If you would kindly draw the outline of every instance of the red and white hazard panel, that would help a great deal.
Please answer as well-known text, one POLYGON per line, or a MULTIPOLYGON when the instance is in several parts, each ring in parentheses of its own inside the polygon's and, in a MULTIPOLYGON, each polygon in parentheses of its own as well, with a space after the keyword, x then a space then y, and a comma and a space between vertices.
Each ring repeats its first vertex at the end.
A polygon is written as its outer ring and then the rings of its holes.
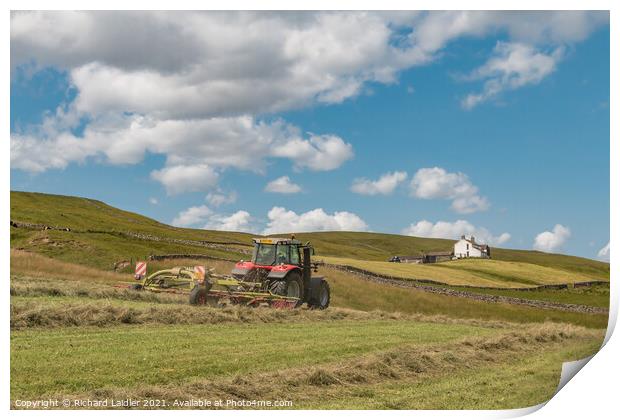
POLYGON ((146 275, 147 267, 147 263, 145 262, 137 262, 136 264, 135 273, 135 277, 138 279, 143 277, 146 275))

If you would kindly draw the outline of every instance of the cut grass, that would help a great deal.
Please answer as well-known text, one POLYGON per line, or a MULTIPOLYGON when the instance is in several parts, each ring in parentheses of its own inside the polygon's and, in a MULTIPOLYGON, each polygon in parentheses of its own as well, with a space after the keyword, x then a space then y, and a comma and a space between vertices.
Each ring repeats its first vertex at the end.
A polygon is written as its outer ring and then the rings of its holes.
POLYGON ((557 389, 563 362, 582 359, 595 353, 600 347, 600 341, 597 339, 573 340, 569 343, 556 344, 542 351, 527 352, 503 361, 472 370, 457 368, 448 375, 438 375, 434 377, 412 378, 405 380, 354 387, 333 389, 317 398, 311 398, 298 404, 296 408, 349 409, 433 409, 437 410, 472 409, 514 409, 534 406, 549 400, 557 389))
MULTIPOLYGON (((218 308, 190 305, 173 301, 156 303, 139 300, 121 300, 126 296, 120 295, 114 299, 106 298, 85 299, 81 296, 61 296, 47 297, 13 296, 11 306, 11 329, 44 328, 55 328, 79 326, 90 326, 107 327, 125 324, 164 324, 168 325, 265 323, 355 321, 382 320, 403 320, 451 324, 455 323, 493 328, 501 328, 517 324, 493 321, 463 320, 430 315, 391 313, 380 311, 367 312, 341 308, 331 308, 321 311, 305 309, 283 310, 267 308, 252 308, 237 306, 218 308)), ((137 296, 149 296, 135 292, 129 292, 137 296)))
MULTIPOLYGON (((120 399, 131 397, 172 398, 293 399, 296 408, 413 408, 417 406, 403 397, 406 386, 413 387, 409 399, 422 384, 434 384, 420 394, 419 406, 452 408, 448 400, 432 394, 437 389, 454 387, 454 407, 475 407, 486 404, 499 408, 527 405, 534 393, 526 389, 547 391, 557 371, 548 369, 546 356, 561 349, 579 351, 586 342, 595 351, 603 336, 576 327, 543 324, 536 326, 527 324, 551 319, 599 328, 606 327, 607 317, 479 302, 372 283, 352 274, 323 268, 332 286, 333 307, 326 311, 285 311, 236 308, 214 309, 185 305, 184 297, 141 293, 110 287, 131 278, 129 274, 110 273, 14 250, 12 257, 11 399, 31 399, 68 397, 99 399, 109 397, 120 399), (504 400, 494 384, 478 380, 471 389, 464 385, 473 378, 497 378, 499 384, 519 383, 529 387, 504 400), (523 378, 531 354, 541 354, 541 374, 523 378), (337 306, 369 310, 382 308, 390 312, 359 312, 337 306)), ((229 270, 231 263, 172 259, 151 265, 152 270, 173 265, 217 265, 220 272, 229 270)))
POLYGON ((120 287, 115 287, 110 284, 94 283, 88 283, 83 281, 48 279, 17 276, 12 276, 11 281, 10 293, 12 297, 12 302, 18 299, 27 297, 32 298, 39 297, 57 300, 64 297, 71 298, 76 298, 86 302, 91 299, 102 300, 109 300, 138 301, 152 303, 187 303, 187 295, 166 293, 144 293, 131 290, 123 285, 120 287))
POLYGON ((436 264, 418 264, 396 263, 373 261, 365 261, 348 258, 318 257, 329 264, 349 266, 383 275, 415 280, 434 280, 448 285, 509 288, 530 287, 534 285, 556 284, 593 280, 584 275, 532 264, 491 260, 459 260, 436 264))
POLYGON ((176 385, 206 378, 214 378, 333 362, 404 344, 440 343, 466 336, 491 334, 494 330, 469 325, 420 323, 404 321, 372 321, 321 322, 273 324, 159 326, 155 329, 147 326, 117 327, 105 329, 71 328, 45 330, 35 329, 13 332, 11 336, 11 398, 32 399, 45 396, 92 392, 103 387, 140 387, 148 385, 176 385))
MULTIPOLYGON (((519 382, 531 388, 549 387, 549 378, 536 376, 532 385, 521 373, 533 367, 527 363, 533 355, 544 355, 541 366, 558 359, 554 353, 571 348, 571 355, 585 356, 596 350, 603 337, 603 331, 593 331, 557 324, 531 325, 517 329, 484 330, 463 337, 463 330, 440 336, 435 335, 437 328, 431 324, 404 323, 399 325, 417 330, 408 340, 393 339, 389 332, 390 343, 375 341, 373 346, 359 341, 373 336, 378 330, 355 323, 343 336, 345 347, 337 350, 329 344, 316 349, 322 358, 316 359, 316 351, 299 354, 296 340, 288 352, 268 351, 275 343, 255 343, 265 346, 261 362, 254 359, 258 355, 241 346, 222 351, 223 344, 215 341, 211 347, 215 350, 206 357, 201 354, 199 366, 182 366, 186 374, 182 377, 178 374, 175 361, 166 365, 167 369, 150 358, 141 363, 151 373, 147 377, 141 372, 139 382, 131 366, 125 369, 122 379, 110 378, 100 382, 102 386, 90 385, 89 375, 96 371, 103 351, 95 351, 100 358, 90 361, 89 351, 83 356, 79 345, 73 345, 70 360, 63 355, 63 366, 71 365, 85 356, 89 369, 73 369, 80 373, 67 380, 63 373, 55 373, 58 391, 49 397, 64 398, 163 399, 170 403, 176 399, 268 400, 285 399, 293 401, 295 408, 412 408, 425 403, 414 396, 419 385, 455 382, 457 391, 443 397, 443 401, 457 400, 446 408, 468 406, 480 401, 498 401, 497 388, 481 382, 474 389, 464 386, 467 378, 499 373, 498 368, 511 367, 503 372, 504 384, 519 382), (218 359, 217 367, 209 372, 210 362, 218 359), (409 395, 410 399, 400 398, 395 390, 409 395), (232 359, 241 361, 241 366, 230 363, 232 359), (87 381, 89 385, 80 385, 81 380, 87 381), (358 333, 357 326, 366 329, 358 333), (377 407, 376 401, 384 403, 377 407)), ((24 390, 12 382, 12 398, 44 398, 49 395, 18 397, 24 390)), ((50 373, 46 367, 38 377, 29 379, 43 383, 50 373)), ((154 350, 164 353, 173 346, 162 341, 154 350)), ((107 338, 89 336, 86 340, 89 347, 107 338)), ((36 382, 29 382, 27 390, 33 393, 38 389, 36 382)), ((119 346, 131 349, 133 337, 119 346)), ((557 365, 553 365, 551 376, 559 379, 557 365)), ((28 347, 28 351, 43 350, 38 344, 28 347)), ((66 342, 75 339, 68 332, 64 332, 66 342)), ((514 391, 510 386, 502 390, 504 395, 514 391)), ((314 350, 319 343, 308 343, 309 348, 314 350)), ((432 401, 442 398, 436 395, 428 397, 432 401)), ((525 405, 514 399, 510 404, 525 405)), ((187 350, 182 346, 181 359, 187 350)), ((105 373, 116 367, 113 359, 112 366, 105 373)), ((97 348, 113 349, 108 345, 97 348)), ((51 338, 44 335, 43 342, 51 338)))

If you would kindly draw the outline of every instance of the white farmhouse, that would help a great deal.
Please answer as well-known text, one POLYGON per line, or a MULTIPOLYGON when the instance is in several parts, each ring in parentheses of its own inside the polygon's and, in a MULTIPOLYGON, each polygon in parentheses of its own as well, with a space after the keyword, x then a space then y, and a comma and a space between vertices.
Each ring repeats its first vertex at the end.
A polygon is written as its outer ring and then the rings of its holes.
POLYGON ((454 258, 490 258, 490 250, 489 245, 477 244, 474 237, 467 238, 463 235, 454 245, 454 258))

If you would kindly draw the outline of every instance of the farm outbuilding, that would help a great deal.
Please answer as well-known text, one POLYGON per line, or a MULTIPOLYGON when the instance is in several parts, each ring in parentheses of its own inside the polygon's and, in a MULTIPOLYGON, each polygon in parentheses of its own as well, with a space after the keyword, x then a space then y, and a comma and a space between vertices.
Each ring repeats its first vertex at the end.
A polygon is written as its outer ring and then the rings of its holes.
POLYGON ((434 263, 438 262, 451 260, 453 257, 453 253, 449 251, 444 252, 430 252, 422 254, 410 256, 395 256, 390 259, 389 262, 410 263, 420 264, 425 263, 434 263))

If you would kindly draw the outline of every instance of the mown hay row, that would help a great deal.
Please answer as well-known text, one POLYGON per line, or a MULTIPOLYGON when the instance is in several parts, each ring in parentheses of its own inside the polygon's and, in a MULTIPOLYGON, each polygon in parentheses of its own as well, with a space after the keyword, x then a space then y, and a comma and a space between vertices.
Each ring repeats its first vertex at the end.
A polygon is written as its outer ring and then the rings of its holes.
POLYGON ((68 397, 72 399, 127 399, 162 399, 167 401, 195 399, 218 400, 291 400, 299 403, 316 400, 331 392, 339 395, 355 387, 406 380, 416 380, 449 374, 460 370, 477 368, 494 364, 564 345, 570 340, 602 339, 602 332, 568 325, 546 323, 508 331, 490 337, 480 338, 472 337, 449 343, 426 346, 405 346, 337 363, 306 368, 286 369, 280 371, 247 375, 215 380, 197 380, 189 383, 162 385, 151 385, 134 388, 106 387, 82 394, 68 397))
POLYGON ((492 328, 506 328, 513 324, 496 321, 462 320, 439 316, 409 315, 379 311, 366 312, 341 308, 332 308, 322 311, 305 309, 285 310, 266 308, 250 308, 239 306, 216 308, 174 304, 139 307, 117 304, 103 300, 100 302, 55 304, 54 302, 23 302, 11 304, 11 330, 18 330, 28 328, 56 328, 72 326, 91 326, 106 327, 125 324, 165 324, 169 325, 188 324, 253 323, 306 322, 392 320, 474 325, 492 328))
POLYGON ((108 286, 100 286, 96 285, 90 286, 83 283, 79 283, 75 284, 63 282, 35 282, 21 281, 12 283, 10 290, 11 296, 22 297, 75 297, 95 299, 111 299, 158 303, 187 303, 187 295, 146 293, 136 291, 125 288, 116 288, 108 286))

